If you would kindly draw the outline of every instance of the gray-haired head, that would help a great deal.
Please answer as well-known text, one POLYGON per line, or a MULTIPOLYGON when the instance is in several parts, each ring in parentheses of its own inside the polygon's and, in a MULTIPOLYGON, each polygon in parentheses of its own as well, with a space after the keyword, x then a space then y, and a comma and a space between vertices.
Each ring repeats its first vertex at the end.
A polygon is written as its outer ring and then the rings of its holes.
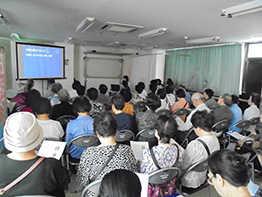
POLYGON ((229 108, 232 104, 232 99, 230 95, 226 93, 222 95, 221 96, 222 100, 223 99, 225 105, 229 106, 229 108))
POLYGON ((17 84, 17 89, 19 93, 24 92, 28 91, 27 90, 27 84, 20 82, 21 83, 17 84))
POLYGON ((201 93, 197 92, 193 94, 191 100, 194 101, 194 100, 197 101, 204 101, 204 97, 201 93))
POLYGON ((68 101, 69 99, 69 94, 67 90, 65 89, 60 89, 58 92, 58 97, 60 101, 68 101))
POLYGON ((55 93, 58 93, 59 90, 63 88, 61 84, 62 83, 54 83, 52 86, 51 91, 55 93))

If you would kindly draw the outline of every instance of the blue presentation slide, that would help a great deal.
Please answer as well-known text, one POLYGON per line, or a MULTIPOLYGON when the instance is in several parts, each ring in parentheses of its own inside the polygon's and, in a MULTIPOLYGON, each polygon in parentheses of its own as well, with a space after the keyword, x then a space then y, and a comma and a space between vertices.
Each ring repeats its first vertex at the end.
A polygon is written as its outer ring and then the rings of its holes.
POLYGON ((42 78, 63 77, 63 60, 62 62, 63 54, 63 49, 61 48, 50 47, 36 46, 24 46, 23 49, 23 77, 26 78, 42 78))

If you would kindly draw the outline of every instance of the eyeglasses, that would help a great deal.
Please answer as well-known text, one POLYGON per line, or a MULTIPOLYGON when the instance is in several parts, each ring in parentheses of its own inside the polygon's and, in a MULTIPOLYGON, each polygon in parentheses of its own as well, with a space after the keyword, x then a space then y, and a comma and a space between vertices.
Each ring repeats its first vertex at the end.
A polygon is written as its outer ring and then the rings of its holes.
POLYGON ((207 182, 211 185, 214 185, 212 180, 214 177, 214 175, 210 174, 210 171, 208 174, 208 178, 207 182))

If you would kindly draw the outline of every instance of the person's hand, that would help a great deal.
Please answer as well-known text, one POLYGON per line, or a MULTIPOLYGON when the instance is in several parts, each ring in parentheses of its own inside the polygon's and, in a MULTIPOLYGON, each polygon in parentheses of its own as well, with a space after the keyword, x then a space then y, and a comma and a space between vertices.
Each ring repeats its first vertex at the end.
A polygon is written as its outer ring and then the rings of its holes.
POLYGON ((237 144, 241 146, 245 143, 244 142, 240 140, 236 141, 239 143, 237 144))

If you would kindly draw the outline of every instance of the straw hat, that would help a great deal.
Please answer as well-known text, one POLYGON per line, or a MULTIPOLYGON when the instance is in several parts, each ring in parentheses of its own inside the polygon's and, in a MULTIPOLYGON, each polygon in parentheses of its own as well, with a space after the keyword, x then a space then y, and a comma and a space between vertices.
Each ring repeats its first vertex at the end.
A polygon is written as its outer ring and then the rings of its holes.
POLYGON ((37 121, 35 117, 32 113, 26 112, 18 112, 9 116, 6 121, 4 128, 4 142, 6 149, 7 149, 13 152, 26 152, 33 149, 39 145, 42 142, 43 138, 43 132, 41 127, 39 126, 37 121))

